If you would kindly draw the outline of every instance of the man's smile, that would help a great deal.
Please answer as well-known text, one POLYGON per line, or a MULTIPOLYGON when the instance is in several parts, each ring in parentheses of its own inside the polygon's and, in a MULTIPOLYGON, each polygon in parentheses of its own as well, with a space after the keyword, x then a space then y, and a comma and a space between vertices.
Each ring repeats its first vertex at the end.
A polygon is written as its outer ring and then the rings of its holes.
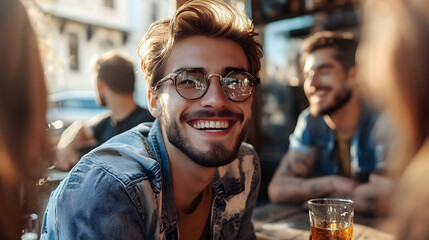
POLYGON ((311 92, 309 98, 310 102, 318 102, 320 101, 328 95, 331 90, 331 87, 313 87, 311 90, 311 92))
POLYGON ((228 120, 195 120, 197 121, 192 121, 188 123, 195 128, 195 129, 207 131, 221 131, 229 128, 230 124, 228 120))

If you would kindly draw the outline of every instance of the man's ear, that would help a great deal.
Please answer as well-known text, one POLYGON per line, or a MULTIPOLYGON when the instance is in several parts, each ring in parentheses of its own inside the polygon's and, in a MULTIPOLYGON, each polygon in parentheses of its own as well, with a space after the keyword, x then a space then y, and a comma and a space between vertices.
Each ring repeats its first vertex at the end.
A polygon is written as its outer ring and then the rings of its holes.
POLYGON ((147 95, 148 99, 148 109, 152 115, 152 116, 156 118, 160 118, 162 114, 162 110, 160 102, 160 99, 157 93, 152 91, 153 90, 148 89, 147 95))
POLYGON ((348 85, 353 89, 355 90, 359 88, 359 83, 357 77, 357 70, 356 66, 353 66, 349 68, 347 72, 347 76, 346 80, 348 85))
POLYGON ((98 79, 96 81, 96 85, 98 92, 102 91, 102 90, 104 86, 104 82, 102 80, 98 79))
POLYGON ((357 80, 356 77, 357 79, 357 71, 356 66, 352 66, 354 67, 350 67, 348 71, 348 75, 347 75, 351 84, 355 85, 357 80))

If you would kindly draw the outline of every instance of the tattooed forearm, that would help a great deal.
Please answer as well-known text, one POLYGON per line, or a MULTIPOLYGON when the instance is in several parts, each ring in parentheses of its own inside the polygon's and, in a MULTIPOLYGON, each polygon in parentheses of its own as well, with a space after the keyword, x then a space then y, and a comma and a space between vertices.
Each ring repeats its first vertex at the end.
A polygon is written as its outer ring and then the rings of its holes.
POLYGON ((304 174, 299 171, 295 171, 294 168, 291 163, 288 162, 284 171, 281 172, 282 177, 289 176, 302 177, 300 178, 306 177, 306 174, 304 174))
POLYGON ((305 154, 294 152, 290 154, 286 160, 286 166, 284 171, 282 175, 292 175, 298 177, 307 177, 312 169, 314 159, 309 156, 305 154))
POLYGON ((319 194, 317 193, 321 192, 321 190, 319 186, 317 185, 319 184, 314 183, 310 185, 310 189, 311 193, 315 194, 319 194))
POLYGON ((308 168, 312 167, 311 161, 312 163, 312 161, 313 160, 308 157, 298 157, 300 158, 295 158, 294 161, 294 165, 304 165, 302 166, 308 168))

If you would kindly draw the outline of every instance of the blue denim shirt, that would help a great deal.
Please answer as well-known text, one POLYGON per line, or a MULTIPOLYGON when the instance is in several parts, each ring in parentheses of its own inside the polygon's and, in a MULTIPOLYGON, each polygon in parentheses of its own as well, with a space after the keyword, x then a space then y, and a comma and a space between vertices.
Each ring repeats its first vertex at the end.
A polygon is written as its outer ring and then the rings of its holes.
MULTIPOLYGON (((145 123, 113 138, 83 157, 51 195, 44 217, 42 228, 41 239, 59 239, 63 240, 74 239, 179 239, 175 202, 169 161, 162 136, 158 119, 153 124, 145 123)), ((256 239, 251 219, 256 202, 260 183, 260 166, 259 159, 252 146, 243 143, 239 150, 237 159, 225 166, 219 168, 212 181, 213 191, 210 231, 211 239, 256 239)))
MULTIPOLYGON (((294 133, 290 137, 290 150, 311 154, 315 153, 315 176, 334 175, 338 175, 338 157, 335 148, 335 136, 334 131, 327 126, 322 116, 315 117, 310 114, 309 107, 300 114, 294 133)), ((369 108, 365 104, 361 104, 361 113, 357 130, 350 143, 350 147, 351 165, 355 172, 353 177, 362 182, 368 181, 369 174, 382 165, 382 158, 384 146, 373 133, 379 131, 374 131, 379 114, 375 111, 369 108)))

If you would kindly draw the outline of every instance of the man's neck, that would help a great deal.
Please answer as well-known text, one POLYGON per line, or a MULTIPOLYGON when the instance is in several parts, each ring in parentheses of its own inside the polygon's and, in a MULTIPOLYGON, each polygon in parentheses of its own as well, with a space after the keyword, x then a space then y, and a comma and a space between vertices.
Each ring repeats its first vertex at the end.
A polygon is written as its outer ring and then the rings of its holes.
POLYGON ((213 177, 216 172, 217 168, 209 168, 201 166, 195 163, 186 155, 177 148, 167 141, 167 137, 164 133, 163 136, 169 158, 170 165, 173 183, 175 202, 177 210, 186 213, 195 208, 200 203, 196 200, 200 194, 211 182, 213 177))
POLYGON ((329 115, 324 115, 324 119, 329 128, 336 132, 338 139, 349 139, 353 137, 358 126, 361 112, 361 106, 359 101, 355 94, 354 94, 348 102, 334 113, 329 115))
POLYGON ((111 111, 111 119, 117 122, 121 121, 128 117, 136 108, 136 104, 132 96, 125 95, 121 96, 119 95, 114 98, 114 101, 112 101, 108 103, 108 107, 111 111))
POLYGON ((170 159, 170 166, 171 164, 175 201, 177 210, 186 213, 188 213, 198 205, 200 201, 196 201, 201 192, 210 184, 213 177, 216 171, 216 168, 208 168, 200 166, 196 164, 186 157, 185 159, 181 159, 175 158, 174 160, 170 159))

